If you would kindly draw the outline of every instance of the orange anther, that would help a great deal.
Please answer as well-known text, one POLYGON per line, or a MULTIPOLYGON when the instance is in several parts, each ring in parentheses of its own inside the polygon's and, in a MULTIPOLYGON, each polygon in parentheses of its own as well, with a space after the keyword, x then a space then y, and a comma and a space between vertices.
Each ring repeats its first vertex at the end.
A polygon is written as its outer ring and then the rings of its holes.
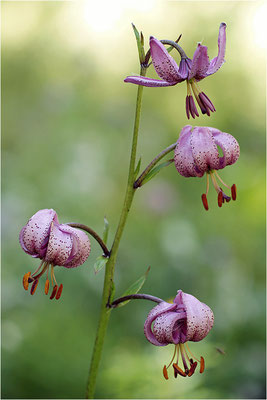
POLYGON ((55 297, 58 287, 56 284, 53 288, 52 294, 51 294, 50 298, 51 300, 55 297))
POLYGON ((29 284, 28 279, 31 274, 31 272, 26 273, 23 277, 23 286, 25 290, 28 290, 29 284))
POLYGON ((49 291, 49 289, 50 283, 48 279, 47 279, 45 283, 45 294, 47 295, 49 291))
POLYGON ((188 374, 189 377, 193 375, 197 366, 197 362, 193 362, 195 363, 192 363, 189 371, 188 374))
POLYGON ((37 278, 35 281, 34 279, 34 281, 31 288, 31 294, 32 296, 35 292, 37 288, 39 281, 37 278))
POLYGON ((163 370, 163 374, 165 379, 168 380, 169 379, 166 365, 164 365, 163 370))
POLYGON ((179 375, 180 375, 184 377, 188 376, 187 375, 176 363, 173 363, 173 367, 179 375))
POLYGON ((234 183, 231 188, 231 193, 233 201, 234 200, 236 200, 236 186, 234 183))
POLYGON ((57 291, 55 299, 56 297, 57 301, 61 296, 63 288, 63 284, 60 284, 60 285, 57 291))
POLYGON ((218 194, 218 206, 221 207, 222 207, 223 201, 223 194, 221 190, 218 194))
POLYGON ((201 199, 202 197, 202 202, 205 209, 206 210, 208 210, 209 209, 208 204, 207 198, 206 194, 202 194, 201 199))
POLYGON ((200 362, 200 373, 203 373, 205 368, 205 364, 204 359, 201 355, 200 362))

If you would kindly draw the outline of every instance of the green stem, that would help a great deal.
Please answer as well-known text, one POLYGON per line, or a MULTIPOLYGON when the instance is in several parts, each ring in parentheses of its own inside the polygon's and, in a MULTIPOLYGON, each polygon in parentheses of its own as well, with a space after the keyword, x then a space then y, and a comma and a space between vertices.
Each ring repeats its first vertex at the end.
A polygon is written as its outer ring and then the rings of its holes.
MULTIPOLYGON (((104 342, 105 336, 110 315, 110 310, 107 309, 107 305, 112 292, 114 272, 119 245, 133 198, 135 191, 133 186, 134 182, 134 177, 136 158, 137 145, 140 117, 141 107, 143 88, 143 86, 138 86, 136 105, 135 119, 133 135, 130 161, 127 186, 124 202, 119 222, 111 250, 109 259, 106 265, 103 291, 99 322, 92 356, 88 381, 86 398, 94 398, 96 380, 104 342)), ((141 66, 140 75, 145 77, 146 69, 141 66)))
POLYGON ((134 183, 134 188, 136 189, 141 186, 143 181, 148 174, 159 161, 169 153, 173 150, 174 150, 177 144, 178 143, 175 143, 169 146, 156 156, 149 164, 145 169, 134 183))

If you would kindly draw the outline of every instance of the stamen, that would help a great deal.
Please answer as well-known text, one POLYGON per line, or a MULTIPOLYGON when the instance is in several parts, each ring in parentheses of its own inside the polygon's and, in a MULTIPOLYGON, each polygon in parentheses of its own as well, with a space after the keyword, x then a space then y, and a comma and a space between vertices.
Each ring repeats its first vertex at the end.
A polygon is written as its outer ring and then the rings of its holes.
POLYGON ((49 266, 49 265, 46 261, 45 263, 42 270, 41 271, 38 275, 34 276, 33 275, 34 280, 39 279, 45 272, 49 266))
POLYGON ((200 373, 203 373, 205 368, 205 364, 204 359, 201 355, 200 360, 200 373))
POLYGON ((198 361, 199 362, 201 362, 201 360, 197 359, 193 353, 191 352, 189 347, 187 343, 185 343, 185 347, 186 346, 188 351, 191 355, 193 358, 194 359, 198 361))
POLYGON ((47 279, 45 283, 45 294, 47 295, 49 291, 49 289, 50 283, 48 279, 47 279))
POLYGON ((175 357, 177 349, 177 345, 175 345, 175 348, 173 356, 170 362, 166 368, 168 369, 172 363, 175 357))
POLYGON ((55 265, 51 264, 51 277, 53 274, 53 278, 56 285, 57 285, 57 283, 54 272, 54 266, 55 265))
POLYGON ((31 288, 31 292, 30 292, 32 296, 34 294, 37 288, 39 281, 37 278, 35 281, 34 279, 34 281, 31 288))
POLYGON ((216 170, 213 171, 216 176, 223 185, 229 189, 231 188, 221 179, 221 178, 216 170))
POLYGON ((25 290, 28 290, 29 286, 29 284, 28 279, 31 274, 31 272, 26 273, 23 277, 23 286, 25 290))
POLYGON ((176 363, 173 363, 173 367, 178 374, 184 377, 188 376, 187 375, 176 363))
POLYGON ((164 365, 163 370, 163 374, 165 379, 168 380, 169 379, 166 365, 164 365))
POLYGON ((208 212, 209 206, 208 208, 208 203, 206 194, 202 194, 201 198, 202 200, 203 205, 206 211, 207 210, 208 212))
POLYGON ((206 177, 206 197, 208 195, 209 189, 209 175, 207 172, 206 177))
POLYGON ((41 263, 34 273, 31 275, 35 275, 41 268, 44 262, 44 260, 42 260, 41 263))
POLYGON ((236 186, 234 183, 231 188, 231 192, 232 198, 235 202, 236 199, 236 186))
POLYGON ((223 201, 223 194, 221 190, 218 195, 218 206, 221 207, 222 207, 223 201))
POLYGON ((213 185, 217 193, 220 194, 218 193, 222 190, 218 185, 218 184, 214 175, 213 172, 210 171, 210 174, 213 185))
POLYGON ((53 288, 52 295, 51 293, 50 299, 52 300, 55 296, 58 288, 57 283, 53 288))
POLYGON ((197 362, 193 362, 195 363, 192 363, 189 371, 188 376, 189 377, 193 375, 197 366, 197 362))
POLYGON ((190 119, 189 106, 189 98, 190 100, 189 96, 186 96, 186 114, 188 119, 190 119))
POLYGON ((57 291, 56 295, 55 299, 56 298, 57 301, 61 296, 63 288, 63 286, 61 283, 57 291))

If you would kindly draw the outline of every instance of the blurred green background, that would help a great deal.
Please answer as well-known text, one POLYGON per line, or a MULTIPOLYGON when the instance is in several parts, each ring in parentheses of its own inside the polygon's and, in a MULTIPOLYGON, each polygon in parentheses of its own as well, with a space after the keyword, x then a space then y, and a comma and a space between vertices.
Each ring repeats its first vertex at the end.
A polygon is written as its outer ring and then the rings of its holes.
MULTIPOLYGON (((2 398, 83 398, 100 305, 104 271, 94 275, 93 265, 101 250, 92 239, 92 252, 86 264, 70 271, 59 267, 55 275, 64 285, 62 300, 51 302, 43 293, 44 280, 33 297, 22 289, 22 275, 37 267, 38 262, 24 253, 19 246, 18 237, 20 229, 37 210, 50 207, 57 211, 60 222, 80 222, 89 225, 101 234, 105 214, 111 225, 109 241, 111 245, 123 200, 127 175, 137 86, 122 82, 126 76, 139 72, 135 39, 131 27, 132 21, 144 34, 147 47, 149 35, 175 40, 182 32, 181 44, 191 58, 198 41, 208 46, 210 58, 216 56, 219 23, 227 22, 227 41, 226 62, 219 72, 199 84, 213 101, 217 110, 210 118, 203 116, 190 123, 212 126, 235 135, 240 144, 242 154, 236 164, 221 171, 221 177, 230 185, 237 183, 238 199, 219 209, 216 205, 216 194, 212 187, 208 197, 210 209, 207 213, 203 208, 200 197, 205 190, 205 179, 187 179, 180 176, 172 165, 137 192, 120 247, 115 278, 117 297, 151 266, 151 271, 142 291, 167 299, 175 295, 178 288, 194 295, 213 309, 215 316, 214 328, 205 340, 190 347, 196 355, 205 357, 207 367, 203 375, 197 373, 190 379, 163 379, 162 368, 171 358, 173 346, 159 348, 147 343, 143 333, 143 323, 153 303, 136 301, 112 312, 97 383, 96 398, 265 398, 265 56, 266 4, 258 2, 130 2, 122 1, 106 2, 2 2, 2 216, 3 238, 2 277, 2 398)), ((185 113, 186 84, 168 88, 144 88, 138 155, 142 155, 142 168, 164 148, 177 140, 181 128, 188 123, 185 113)), ((157 77, 151 66, 147 76, 157 77)))

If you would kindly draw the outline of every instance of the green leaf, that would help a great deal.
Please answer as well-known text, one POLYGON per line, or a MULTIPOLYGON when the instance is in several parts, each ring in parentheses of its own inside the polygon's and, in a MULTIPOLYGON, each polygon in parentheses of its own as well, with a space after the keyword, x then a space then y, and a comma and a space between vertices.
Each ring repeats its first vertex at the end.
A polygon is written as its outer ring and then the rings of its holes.
MULTIPOLYGON (((128 296, 126 295, 134 294, 138 293, 144 284, 148 274, 150 270, 150 265, 147 270, 144 275, 143 275, 135 282, 123 293, 121 297, 128 296)), ((118 307, 120 307, 125 305, 131 300, 128 300, 124 302, 119 304, 118 307)))
POLYGON ((104 226, 103 237, 103 241, 106 245, 107 242, 109 229, 109 223, 106 217, 104 217, 104 226))
POLYGON ((96 275, 103 267, 104 267, 107 262, 109 258, 103 256, 99 256, 96 260, 95 264, 94 265, 94 269, 96 275))
POLYGON ((136 39, 137 43, 138 50, 140 63, 141 65, 144 62, 145 58, 145 56, 144 47, 142 43, 144 39, 143 38, 143 34, 140 38, 140 35, 134 24, 132 22, 132 25, 136 39))
POLYGON ((140 170, 141 162, 141 156, 137 164, 134 174, 134 179, 135 181, 140 170))
POLYGON ((173 162, 173 160, 169 160, 160 164, 151 170, 146 176, 142 182, 141 186, 146 183, 153 178, 159 173, 161 169, 169 165, 173 162))

